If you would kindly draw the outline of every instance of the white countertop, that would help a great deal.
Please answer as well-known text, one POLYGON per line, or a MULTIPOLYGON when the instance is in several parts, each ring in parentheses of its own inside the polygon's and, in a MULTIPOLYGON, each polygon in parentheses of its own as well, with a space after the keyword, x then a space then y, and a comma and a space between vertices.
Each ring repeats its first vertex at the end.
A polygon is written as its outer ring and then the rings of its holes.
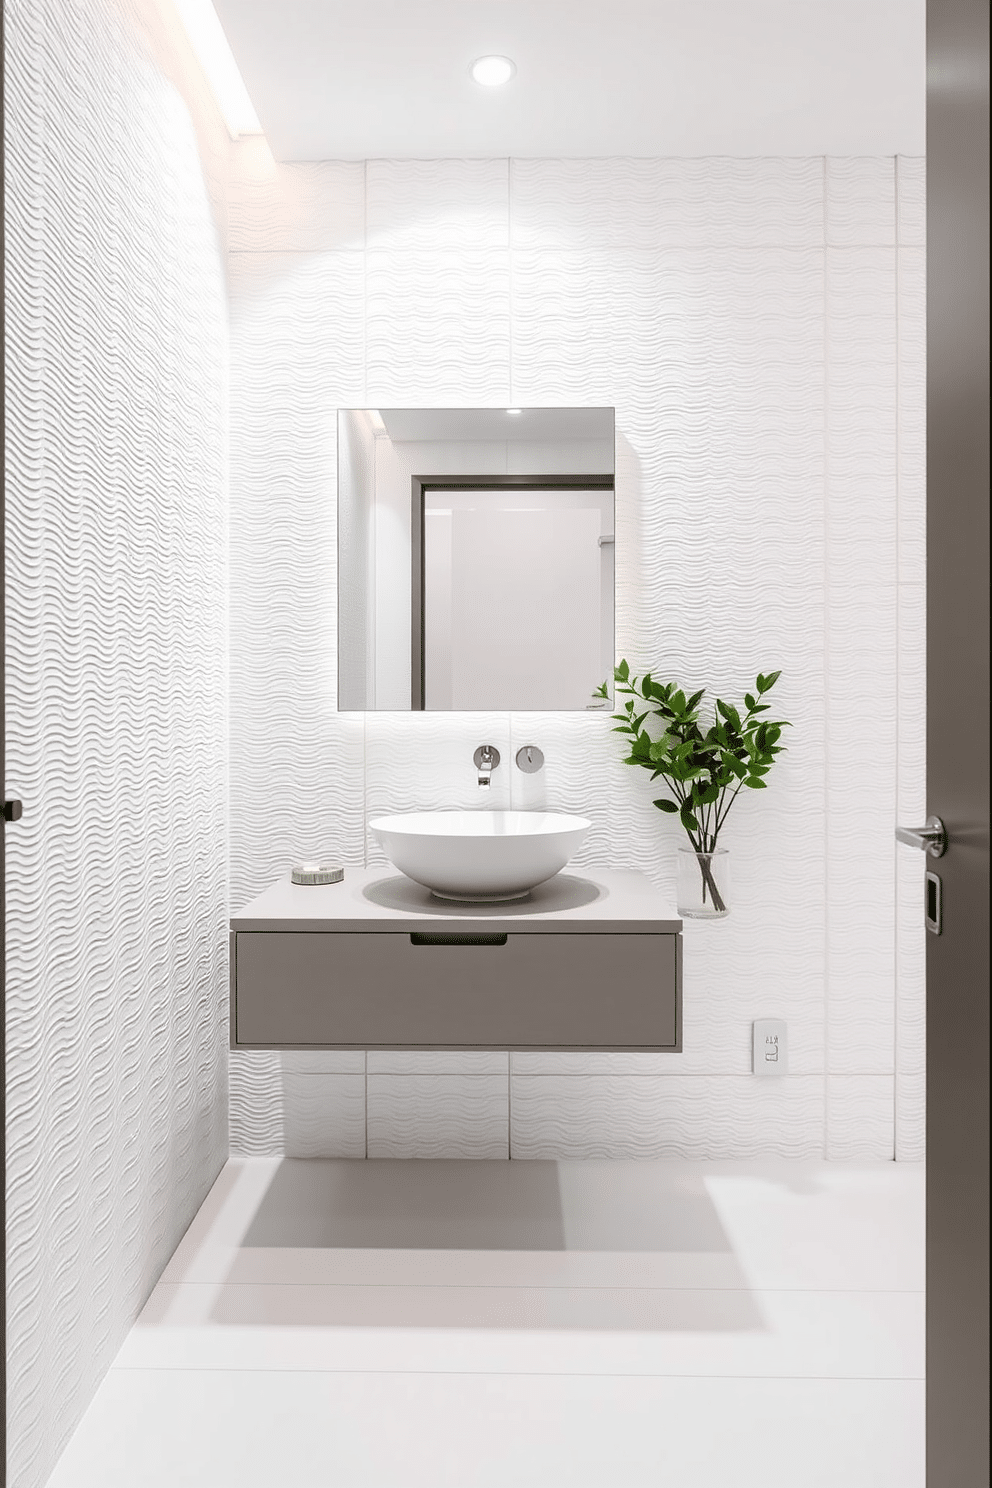
POLYGON ((560 933, 565 925, 571 933, 678 933, 683 924, 671 905, 644 875, 629 871, 565 871, 533 890, 527 899, 491 905, 444 903, 390 866, 371 868, 345 866, 345 880, 333 885, 303 886, 293 884, 288 873, 230 919, 232 931, 368 931, 379 928, 400 931, 429 931, 457 924, 461 929, 521 933, 560 933))

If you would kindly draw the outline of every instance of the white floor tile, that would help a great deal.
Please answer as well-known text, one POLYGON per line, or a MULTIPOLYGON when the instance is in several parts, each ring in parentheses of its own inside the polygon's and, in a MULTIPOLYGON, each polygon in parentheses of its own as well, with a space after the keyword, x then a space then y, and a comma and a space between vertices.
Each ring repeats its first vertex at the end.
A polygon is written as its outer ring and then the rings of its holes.
POLYGON ((752 1287, 830 1289, 922 1290, 925 1283, 925 1193, 922 1169, 917 1165, 888 1163, 850 1167, 834 1163, 756 1165, 748 1172, 715 1166, 706 1184, 737 1257, 752 1287))
POLYGON ((251 1369, 392 1369, 440 1371, 697 1375, 922 1378, 924 1366, 924 1307, 920 1293, 827 1293, 499 1286, 341 1287, 235 1285, 159 1287, 120 1352, 116 1367, 251 1369))
POLYGON ((486 1488, 585 1488, 923 1488, 923 1171, 911 1165, 804 1162, 287 1162, 266 1158, 234 1161, 224 1170, 180 1245, 52 1478, 50 1488, 486 1488))
POLYGON ((923 1484, 923 1391, 919 1382, 890 1381, 673 1379, 581 1376, 285 1373, 113 1370, 98 1394, 48 1488, 509 1488, 588 1488, 867 1488, 921 1488, 923 1484))

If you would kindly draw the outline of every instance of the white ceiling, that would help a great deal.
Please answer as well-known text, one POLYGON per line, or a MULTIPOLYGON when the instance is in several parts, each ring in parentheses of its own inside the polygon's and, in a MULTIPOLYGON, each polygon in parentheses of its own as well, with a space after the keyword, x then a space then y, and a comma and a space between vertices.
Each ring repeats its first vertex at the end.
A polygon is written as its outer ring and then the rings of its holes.
POLYGON ((282 160, 391 158, 878 154, 925 153, 925 0, 214 0, 275 157, 282 160), (469 78, 469 63, 488 52, 512 56, 518 73, 504 88, 482 89, 469 78))

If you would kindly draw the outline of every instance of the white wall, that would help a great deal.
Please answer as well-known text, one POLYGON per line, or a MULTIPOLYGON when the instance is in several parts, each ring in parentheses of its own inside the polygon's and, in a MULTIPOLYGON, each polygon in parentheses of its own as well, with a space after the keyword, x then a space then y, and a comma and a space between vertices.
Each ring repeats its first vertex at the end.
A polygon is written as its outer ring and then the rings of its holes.
POLYGON ((768 791, 738 802, 726 836, 734 858, 733 915, 720 926, 686 925, 683 1055, 466 1055, 238 1054, 232 1058, 232 1144, 241 1151, 353 1155, 742 1155, 919 1156, 922 1143, 923 1000, 919 854, 896 859, 893 825, 922 811, 924 564, 924 173, 921 159, 851 159, 366 162, 275 167, 259 141, 239 147, 232 185, 232 879, 239 905, 304 855, 383 863, 363 824, 376 811, 477 803, 471 751, 487 740, 509 761, 522 743, 540 744, 548 760, 542 777, 497 771, 489 805, 556 805, 589 813, 595 821, 580 861, 639 868, 670 890, 679 831, 650 806, 650 785, 622 765, 606 719, 579 715, 343 715, 335 712, 335 409, 339 406, 595 404, 617 407, 617 629, 619 653, 687 684, 740 693, 758 670, 784 669, 775 701, 796 726, 768 791), (749 1074, 750 1022, 763 1014, 789 1019, 792 1065, 787 1079, 761 1082, 749 1074))
POLYGON ((228 143, 203 88, 178 92, 171 75, 194 76, 184 44, 146 0, 13 0, 6 7, 8 403, 7 442, 7 793, 23 797, 24 819, 7 830, 9 1481, 19 1488, 40 1488, 147 1295, 226 1156, 226 361, 224 258, 220 230, 228 143))

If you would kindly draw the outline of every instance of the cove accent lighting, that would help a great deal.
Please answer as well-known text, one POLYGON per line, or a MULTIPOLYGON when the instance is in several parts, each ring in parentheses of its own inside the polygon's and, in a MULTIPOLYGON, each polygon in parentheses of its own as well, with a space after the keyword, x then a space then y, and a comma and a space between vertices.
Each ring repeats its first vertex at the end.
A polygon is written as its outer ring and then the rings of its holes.
POLYGON ((196 56, 205 74, 225 123, 232 138, 250 134, 260 135, 264 132, 248 93, 220 21, 210 0, 174 0, 175 7, 196 56))

